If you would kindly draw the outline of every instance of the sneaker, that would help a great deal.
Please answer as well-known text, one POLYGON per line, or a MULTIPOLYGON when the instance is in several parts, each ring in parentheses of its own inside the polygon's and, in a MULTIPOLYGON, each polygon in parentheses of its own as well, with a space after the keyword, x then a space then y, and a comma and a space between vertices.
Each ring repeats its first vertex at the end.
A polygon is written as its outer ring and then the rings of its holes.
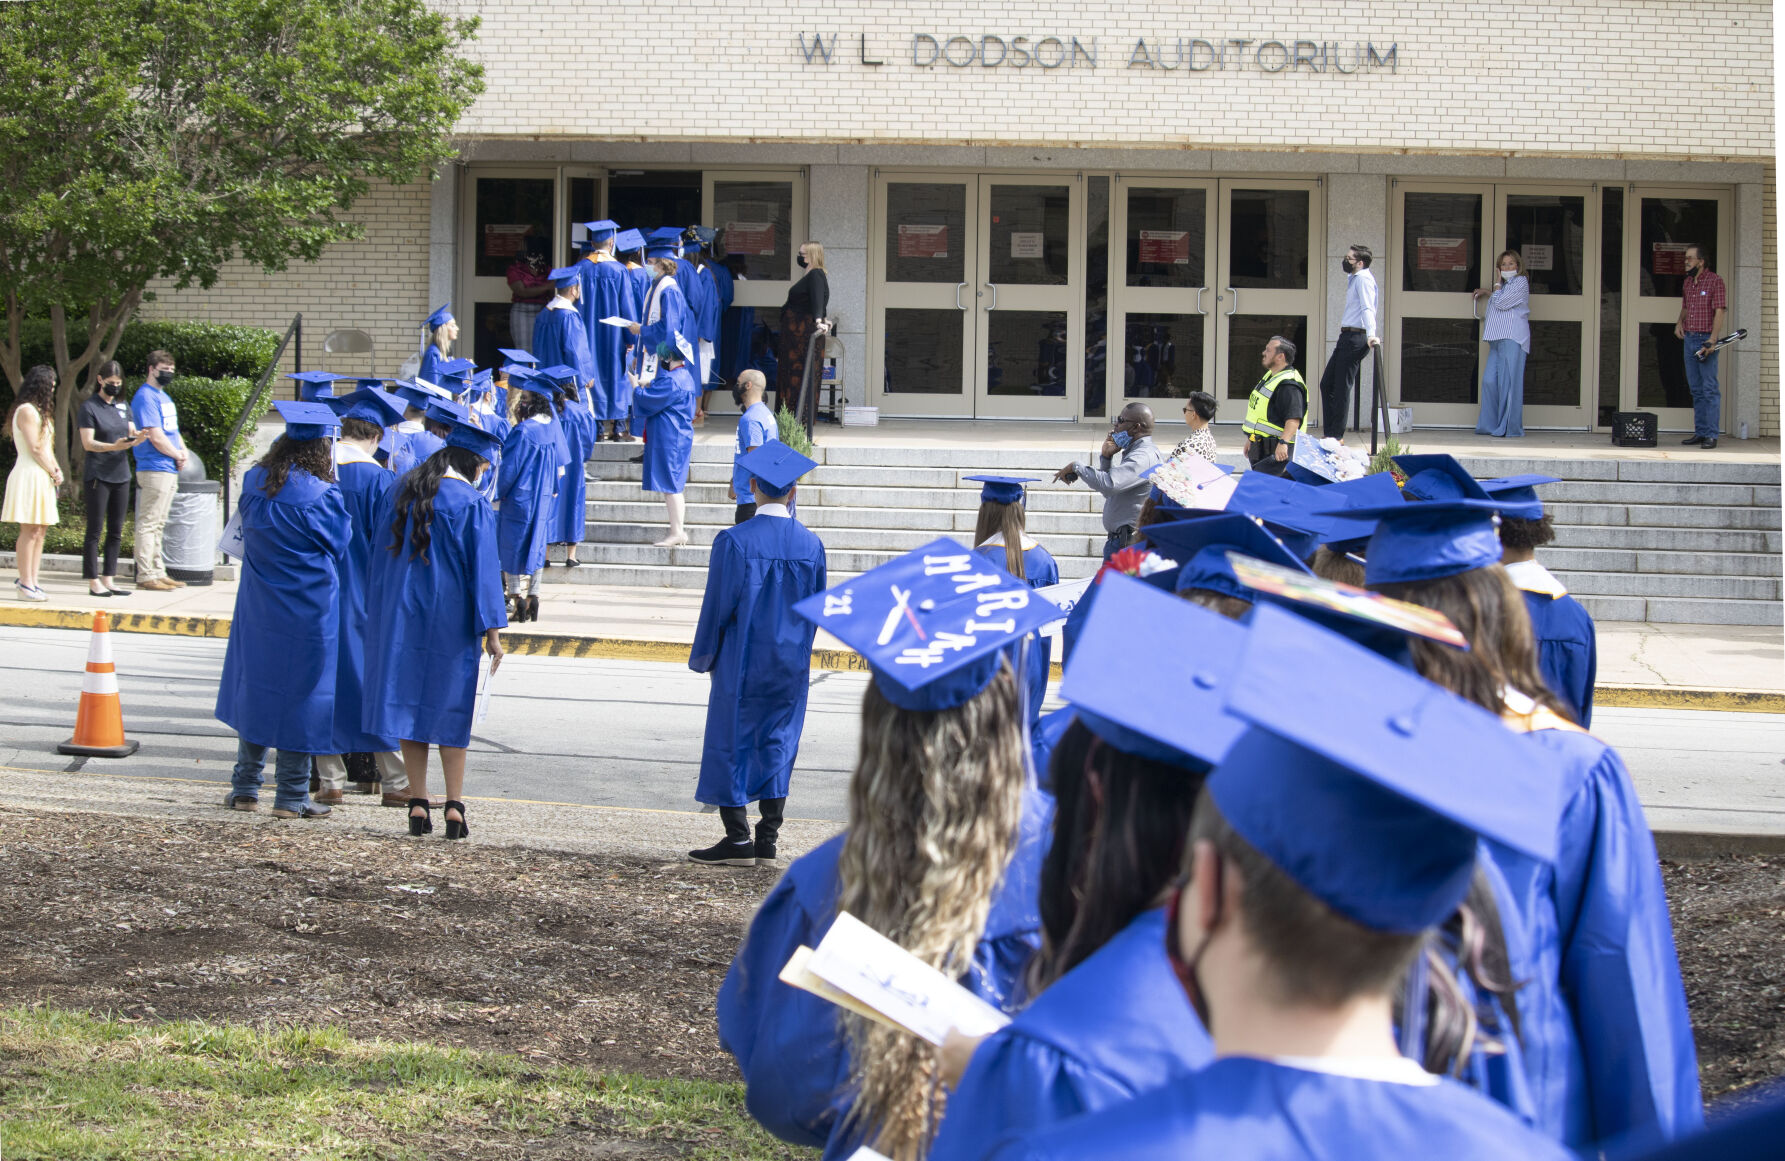
POLYGON ((778 865, 776 842, 769 840, 757 839, 754 844, 755 862, 756 866, 774 866, 778 865))
POLYGON ((232 794, 226 795, 223 801, 224 808, 236 811, 249 812, 258 811, 258 800, 254 798, 236 795, 232 794))
POLYGON ((751 842, 734 843, 729 840, 722 840, 713 846, 705 849, 689 851, 690 860, 700 864, 748 867, 755 866, 757 862, 755 845, 751 842))
POLYGON ((308 802, 297 810, 275 807, 271 812, 273 817, 281 819, 308 819, 327 818, 332 812, 330 807, 314 802, 308 802))

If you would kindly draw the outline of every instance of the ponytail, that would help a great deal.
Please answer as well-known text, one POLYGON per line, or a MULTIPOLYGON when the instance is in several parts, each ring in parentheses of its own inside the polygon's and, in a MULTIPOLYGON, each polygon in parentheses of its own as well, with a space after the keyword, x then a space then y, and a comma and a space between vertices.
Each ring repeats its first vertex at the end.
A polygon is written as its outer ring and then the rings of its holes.
POLYGON ((394 503, 395 517, 391 529, 393 539, 388 550, 397 554, 403 545, 405 530, 408 530, 412 559, 419 559, 423 565, 432 564, 427 555, 431 540, 431 526, 434 514, 434 501, 440 485, 448 470, 454 470, 469 480, 474 480, 478 471, 487 461, 472 451, 449 445, 438 450, 401 478, 394 503))

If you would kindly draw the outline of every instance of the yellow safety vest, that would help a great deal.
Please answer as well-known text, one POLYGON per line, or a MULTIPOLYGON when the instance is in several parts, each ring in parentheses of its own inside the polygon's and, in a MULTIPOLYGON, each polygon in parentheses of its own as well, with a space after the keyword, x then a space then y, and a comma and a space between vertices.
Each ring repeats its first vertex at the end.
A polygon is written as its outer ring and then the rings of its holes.
POLYGON ((1268 417, 1269 403, 1278 385, 1286 381, 1294 382, 1306 391, 1305 381, 1295 368, 1290 367, 1264 376, 1254 388, 1250 396, 1242 429, 1249 437, 1260 440, 1282 436, 1284 428, 1270 422, 1268 417))

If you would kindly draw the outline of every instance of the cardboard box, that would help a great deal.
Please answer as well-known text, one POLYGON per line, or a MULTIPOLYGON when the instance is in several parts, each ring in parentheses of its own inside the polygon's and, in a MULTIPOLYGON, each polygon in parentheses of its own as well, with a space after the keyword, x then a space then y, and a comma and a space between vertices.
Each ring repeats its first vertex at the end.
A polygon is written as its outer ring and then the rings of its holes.
POLYGON ((1405 406, 1387 408, 1389 434, 1407 434, 1413 430, 1413 408, 1405 406))

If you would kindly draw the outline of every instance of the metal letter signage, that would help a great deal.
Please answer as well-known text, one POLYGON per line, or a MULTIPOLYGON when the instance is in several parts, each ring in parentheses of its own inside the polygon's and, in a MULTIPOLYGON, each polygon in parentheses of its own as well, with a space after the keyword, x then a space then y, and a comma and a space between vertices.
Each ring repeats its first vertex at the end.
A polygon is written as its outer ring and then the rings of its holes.
MULTIPOLYGON (((1368 40, 1352 42, 1286 38, 1192 37, 1174 34, 1135 38, 1125 58, 1117 57, 1117 66, 1158 75, 1176 73, 1262 72, 1276 75, 1351 76, 1358 73, 1399 72, 1398 42, 1389 42, 1385 49, 1368 40)), ((912 33, 910 66, 919 69, 1024 69, 1099 68, 1098 38, 1063 34, 1043 35, 981 32, 973 34, 912 33)), ((798 32, 795 51, 807 66, 831 66, 839 62, 833 56, 840 34, 798 32)), ((859 64, 879 68, 889 63, 872 50, 867 32, 859 35, 859 64)))

